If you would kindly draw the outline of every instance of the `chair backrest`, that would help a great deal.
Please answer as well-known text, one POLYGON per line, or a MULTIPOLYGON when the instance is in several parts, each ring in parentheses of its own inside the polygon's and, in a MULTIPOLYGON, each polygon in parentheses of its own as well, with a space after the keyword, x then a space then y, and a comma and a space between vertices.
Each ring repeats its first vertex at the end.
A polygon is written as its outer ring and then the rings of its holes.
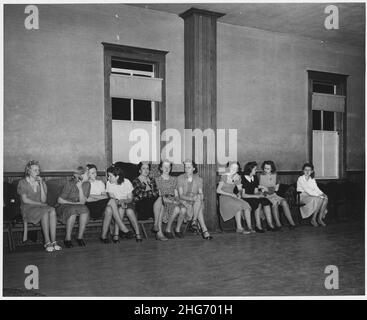
POLYGON ((47 204, 50 206, 55 206, 57 203, 58 198, 61 193, 64 186, 67 180, 67 178, 56 178, 58 179, 53 179, 46 181, 47 187, 47 204))
POLYGON ((15 220, 19 217, 21 217, 20 206, 20 198, 17 192, 17 187, 19 180, 17 180, 12 183, 4 182, 3 185, 3 220, 6 221, 11 221, 15 220))
POLYGON ((139 175, 138 171, 138 167, 136 164, 121 162, 115 162, 115 165, 118 165, 124 172, 125 177, 131 182, 139 175))

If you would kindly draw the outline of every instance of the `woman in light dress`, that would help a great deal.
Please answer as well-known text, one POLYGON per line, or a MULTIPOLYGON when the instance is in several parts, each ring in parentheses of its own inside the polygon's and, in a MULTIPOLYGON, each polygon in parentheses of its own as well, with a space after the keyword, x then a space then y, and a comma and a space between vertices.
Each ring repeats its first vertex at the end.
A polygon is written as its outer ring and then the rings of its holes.
POLYGON ((222 176, 217 188, 217 192, 220 196, 219 199, 220 209, 220 213, 224 221, 227 221, 234 217, 236 224, 236 232, 243 234, 248 234, 253 232, 251 222, 251 207, 245 200, 241 199, 242 189, 241 177, 238 173, 240 168, 239 164, 236 162, 232 162, 227 164, 228 171, 224 174, 222 176), (249 230, 245 230, 242 225, 242 221, 241 221, 244 216, 247 226, 249 230), (237 187, 238 193, 236 194, 234 193, 235 187, 237 187))
POLYGON ((322 192, 318 187, 315 179, 314 178, 314 167, 312 163, 305 163, 302 168, 304 174, 298 178, 297 183, 297 191, 302 193, 300 195, 300 201, 305 205, 300 208, 302 218, 307 218, 312 216, 311 220, 311 224, 315 227, 320 225, 324 227, 327 226, 323 220, 327 213, 327 209, 328 199, 327 195, 322 192))
POLYGON ((275 222, 277 227, 280 228, 282 227, 279 217, 279 211, 278 207, 281 205, 284 213, 289 223, 289 229, 295 229, 295 224, 293 219, 287 202, 284 198, 280 197, 277 193, 279 189, 279 183, 277 179, 276 169, 275 165, 273 161, 268 160, 263 162, 262 166, 263 174, 260 175, 259 186, 263 193, 266 197, 272 204, 272 210, 275 222))
POLYGON ((47 252, 58 251, 62 249, 56 242, 56 227, 57 221, 55 209, 47 205, 46 201, 47 199, 47 187, 40 174, 40 166, 38 161, 30 160, 25 167, 25 175, 24 179, 20 180, 18 184, 17 191, 20 196, 21 202, 21 211, 24 222, 35 224, 41 223, 41 225, 45 242, 44 247, 47 252))

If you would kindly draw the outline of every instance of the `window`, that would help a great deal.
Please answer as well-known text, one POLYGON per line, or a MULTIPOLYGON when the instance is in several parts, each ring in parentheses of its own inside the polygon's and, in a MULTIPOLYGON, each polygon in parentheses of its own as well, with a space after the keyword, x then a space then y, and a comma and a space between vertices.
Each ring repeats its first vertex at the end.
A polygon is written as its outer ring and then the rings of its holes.
MULTIPOLYGON (((159 116, 156 112, 155 103, 154 101, 138 99, 116 98, 111 96, 112 110, 112 120, 119 120, 142 121, 159 121, 159 116)), ((129 76, 131 78, 139 77, 154 78, 154 65, 143 63, 138 63, 127 61, 112 59, 112 64, 111 73, 117 75, 129 76)))
POLYGON ((165 129, 165 89, 164 85, 165 71, 165 56, 167 52, 163 51, 104 43, 105 108, 106 148, 106 160, 108 164, 117 161, 136 163, 143 160, 158 161, 160 149, 160 132, 165 129), (144 146, 135 158, 131 158, 131 152, 137 143, 136 136, 131 133, 142 132, 141 129, 148 134, 141 142, 144 146))
POLYGON ((341 112, 337 112, 318 110, 312 110, 312 123, 313 127, 312 128, 313 130, 334 131, 340 131, 341 129, 341 125, 340 121, 342 120, 342 114, 341 112), (337 119, 339 119, 339 125, 337 125, 337 119))
POLYGON ((344 125, 346 110, 346 76, 321 72, 309 71, 309 88, 310 98, 309 102, 310 110, 311 125, 310 148, 311 159, 315 167, 315 174, 316 178, 334 179, 344 176, 344 148, 345 142, 344 125))

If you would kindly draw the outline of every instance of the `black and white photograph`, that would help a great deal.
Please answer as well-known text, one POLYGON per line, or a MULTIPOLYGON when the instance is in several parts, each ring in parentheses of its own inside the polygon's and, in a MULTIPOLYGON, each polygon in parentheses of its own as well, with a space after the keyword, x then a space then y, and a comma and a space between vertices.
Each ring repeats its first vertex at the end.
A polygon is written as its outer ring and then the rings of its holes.
MULTIPOLYGON (((334 298, 363 299, 365 295, 365 58, 366 1, 347 2, 171 1, 82 2, 70 1, 24 3, 9 0, 2 3, 2 165, 2 299, 152 299, 283 299, 334 298)), ((130 318, 139 315, 199 314, 226 315, 232 312, 231 300, 220 304, 182 306, 173 310, 141 304, 130 312, 130 318)))

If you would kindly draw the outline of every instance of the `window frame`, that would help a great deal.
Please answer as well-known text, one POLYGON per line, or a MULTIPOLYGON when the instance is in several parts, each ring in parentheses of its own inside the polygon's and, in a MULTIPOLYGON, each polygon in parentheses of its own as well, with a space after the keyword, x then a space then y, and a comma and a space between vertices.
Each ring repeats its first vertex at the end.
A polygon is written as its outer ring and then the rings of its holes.
MULTIPOLYGON (((342 95, 346 97, 345 102, 345 109, 342 115, 342 126, 341 130, 333 130, 339 132, 339 136, 343 136, 339 140, 340 145, 339 150, 339 175, 338 179, 344 179, 346 176, 346 163, 347 141, 346 137, 347 129, 347 81, 348 75, 317 71, 311 70, 307 70, 308 82, 308 127, 307 131, 308 141, 308 157, 310 162, 314 161, 313 160, 313 125, 312 102, 313 86, 313 82, 327 83, 336 85, 334 92, 335 95, 342 95)), ((336 112, 334 112, 334 129, 336 129, 336 117, 336 112)), ((323 125, 323 119, 321 119, 321 129, 323 125)), ((321 180, 324 178, 320 178, 321 180)))
MULTIPOLYGON (((166 68, 166 57, 167 51, 143 48, 114 44, 103 42, 102 41, 104 58, 104 111, 105 133, 105 151, 106 165, 112 164, 112 105, 110 93, 110 76, 112 72, 112 59, 115 58, 127 61, 153 64, 154 77, 163 78, 162 85, 162 102, 154 102, 159 111, 160 133, 166 129, 166 97, 165 90, 166 68)), ((161 143, 161 149, 163 146, 161 141, 161 143)))

